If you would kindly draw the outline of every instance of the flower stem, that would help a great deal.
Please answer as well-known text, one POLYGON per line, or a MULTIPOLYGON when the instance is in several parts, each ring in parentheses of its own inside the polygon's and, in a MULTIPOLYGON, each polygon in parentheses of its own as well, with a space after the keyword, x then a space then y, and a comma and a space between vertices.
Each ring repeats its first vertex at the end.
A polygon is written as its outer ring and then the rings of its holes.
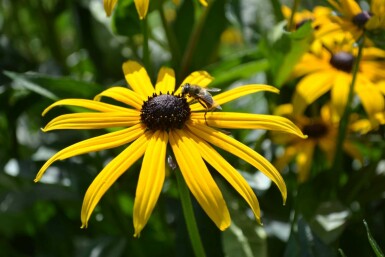
POLYGON ((183 212, 192 247, 196 257, 205 257, 205 253, 199 233, 199 232, 195 218, 192 204, 189 191, 187 186, 179 169, 176 169, 175 172, 177 180, 178 189, 180 196, 183 212))
POLYGON ((359 47, 358 52, 352 72, 352 80, 350 86, 347 100, 345 108, 339 124, 338 132, 338 136, 336 144, 335 155, 331 172, 336 173, 332 176, 338 179, 338 172, 341 171, 342 158, 343 148, 343 143, 345 139, 348 127, 350 115, 352 110, 351 109, 351 103, 353 99, 354 93, 354 89, 359 69, 359 65, 362 58, 362 53, 364 46, 364 35, 357 42, 359 43, 359 47))
POLYGON ((151 67, 150 58, 149 45, 148 26, 147 16, 141 20, 141 27, 143 38, 143 60, 144 66, 145 66, 147 71, 151 74, 151 67))
POLYGON ((298 7, 300 3, 300 0, 295 0, 293 4, 293 7, 292 8, 290 17, 289 22, 287 27, 288 31, 294 31, 295 27, 294 20, 294 16, 297 11, 298 7))

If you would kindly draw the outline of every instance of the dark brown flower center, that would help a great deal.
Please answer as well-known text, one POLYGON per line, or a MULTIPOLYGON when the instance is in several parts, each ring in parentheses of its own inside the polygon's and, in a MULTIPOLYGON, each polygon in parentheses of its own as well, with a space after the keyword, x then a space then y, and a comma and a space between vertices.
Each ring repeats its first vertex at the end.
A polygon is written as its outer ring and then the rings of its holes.
POLYGON ((335 68, 339 70, 345 71, 345 72, 349 73, 352 71, 355 59, 353 55, 347 52, 341 51, 339 52, 338 52, 331 57, 330 64, 335 68))
POLYGON ((371 13, 367 11, 364 11, 358 14, 353 17, 352 21, 357 27, 362 28, 363 28, 368 20, 372 17, 372 13, 371 13))
POLYGON ((325 124, 321 122, 314 122, 310 124, 304 126, 302 130, 305 135, 312 139, 318 139, 324 137, 328 132, 328 126, 325 124))
POLYGON ((158 95, 154 93, 152 97, 148 97, 148 100, 143 103, 141 111, 141 121, 146 125, 148 129, 153 130, 160 130, 181 129, 184 125, 186 121, 190 118, 190 108, 187 102, 185 97, 177 96, 169 94, 170 93, 158 95))

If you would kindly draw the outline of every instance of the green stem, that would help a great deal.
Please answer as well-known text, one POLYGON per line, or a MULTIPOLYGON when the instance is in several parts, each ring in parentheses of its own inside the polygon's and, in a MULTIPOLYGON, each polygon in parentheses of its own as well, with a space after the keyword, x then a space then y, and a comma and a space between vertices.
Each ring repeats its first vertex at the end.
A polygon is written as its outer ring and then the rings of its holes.
POLYGON ((271 0, 271 2, 273 9, 274 14, 276 22, 280 22, 280 21, 284 20, 284 18, 281 7, 281 4, 279 0, 271 0))
POLYGON ((141 22, 141 27, 143 38, 143 62, 146 69, 150 76, 151 76, 151 65, 150 60, 149 43, 148 28, 148 24, 147 17, 145 17, 141 22))
POLYGON ((182 60, 180 72, 178 79, 184 78, 187 74, 189 70, 189 66, 191 65, 191 60, 195 52, 196 47, 199 40, 201 36, 202 31, 206 21, 207 16, 209 12, 209 10, 212 5, 212 3, 205 8, 204 9, 200 16, 197 24, 194 29, 192 33, 188 44, 184 55, 182 60))
POLYGON ((289 22, 287 27, 289 31, 294 31, 295 27, 294 20, 295 13, 297 12, 298 7, 300 3, 300 0, 295 0, 293 4, 293 7, 292 8, 290 17, 289 22))
POLYGON ((176 169, 175 172, 177 180, 179 194, 180 196, 183 212, 192 247, 196 257, 205 257, 205 253, 199 233, 199 232, 195 218, 192 204, 188 187, 187 186, 179 169, 176 169))
POLYGON ((158 9, 162 23, 167 38, 170 54, 171 52, 172 61, 174 65, 174 67, 178 67, 181 58, 180 54, 180 50, 175 35, 171 29, 169 23, 168 23, 164 12, 163 5, 164 0, 161 0, 161 3, 157 6, 159 6, 159 9, 158 9))
POLYGON ((343 143, 345 139, 349 122, 350 115, 352 110, 351 109, 351 103, 353 99, 354 93, 354 87, 356 82, 357 76, 359 69, 359 65, 362 57, 362 53, 364 46, 364 37, 363 35, 359 41, 359 47, 358 52, 352 72, 352 81, 350 85, 348 96, 345 108, 339 124, 338 132, 338 136, 336 144, 335 155, 331 171, 336 174, 332 175, 337 179, 340 176, 336 175, 341 171, 342 165, 343 143))

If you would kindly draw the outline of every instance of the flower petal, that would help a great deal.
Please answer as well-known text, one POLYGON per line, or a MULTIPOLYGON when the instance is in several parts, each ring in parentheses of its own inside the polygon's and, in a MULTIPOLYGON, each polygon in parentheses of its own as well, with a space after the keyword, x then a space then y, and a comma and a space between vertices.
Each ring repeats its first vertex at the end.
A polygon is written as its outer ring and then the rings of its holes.
POLYGON ((134 140, 140 136, 145 131, 145 127, 140 124, 128 128, 110 133, 81 141, 63 149, 51 157, 41 168, 36 176, 34 181, 37 182, 39 181, 48 167, 54 162, 58 160, 62 160, 70 158, 79 155, 92 152, 99 151, 116 147, 126 144, 134 140))
POLYGON ((191 192, 203 209, 220 230, 225 230, 230 224, 230 215, 222 195, 201 157, 197 148, 193 141, 181 130, 172 130, 169 136, 171 146, 185 181, 191 192))
POLYGON ((134 0, 135 4, 139 17, 141 20, 145 18, 146 17, 149 5, 149 0, 134 0))
POLYGON ((107 16, 111 16, 111 14, 117 2, 117 0, 105 0, 103 1, 104 5, 104 8, 107 15, 107 16))
POLYGON ((207 7, 208 5, 207 1, 205 0, 199 0, 199 1, 203 6, 207 7))
POLYGON ((342 117, 342 115, 345 110, 346 104, 348 97, 350 86, 352 80, 352 76, 347 74, 343 72, 339 72, 335 77, 334 80, 334 84, 331 91, 332 109, 333 114, 339 116, 337 117, 342 117))
POLYGON ((168 134, 164 131, 156 131, 152 136, 147 147, 142 164, 136 191, 134 206, 133 217, 135 232, 134 236, 137 237, 146 224, 153 210, 161 192, 165 178, 165 167, 166 151, 168 139, 168 134))
POLYGON ((302 146, 296 149, 299 150, 299 151, 296 158, 296 162, 298 170, 298 180, 301 182, 305 182, 308 178, 310 174, 310 168, 312 163, 314 150, 315 146, 314 142, 309 140, 305 140, 301 145, 302 146))
POLYGON ((328 91, 329 91, 332 85, 334 78, 335 80, 336 72, 329 71, 313 73, 303 78, 298 84, 292 100, 293 105, 293 109, 294 115, 298 115, 302 114, 308 105, 312 103, 317 99, 328 91))
MULTIPOLYGON (((181 85, 185 85, 187 83, 194 85, 197 85, 201 87, 206 87, 212 82, 214 78, 208 73, 205 71, 195 71, 185 78, 181 85)), ((175 95, 180 94, 181 92, 181 86, 179 86, 176 90, 175 95)))
POLYGON ((375 114, 380 113, 378 112, 383 112, 385 108, 384 97, 382 93, 378 87, 372 84, 369 80, 363 78, 359 78, 356 84, 355 89, 356 93, 358 94, 364 108, 366 112, 369 116, 371 118, 373 118, 375 114))
POLYGON ((43 111, 42 116, 43 116, 49 111, 53 108, 57 106, 61 106, 65 105, 72 106, 76 106, 85 108, 101 112, 116 112, 116 111, 120 112, 124 111, 129 110, 129 109, 122 107, 105 103, 103 103, 91 100, 83 99, 65 99, 57 101, 49 106, 43 111))
POLYGON ((143 104, 143 101, 146 101, 148 98, 137 93, 133 91, 123 87, 112 87, 102 92, 94 97, 95 102, 96 101, 100 101, 102 97, 109 97, 115 100, 126 104, 133 107, 138 110, 140 110, 143 104))
POLYGON ((123 71, 125 75, 126 80, 132 89, 143 97, 147 98, 148 96, 152 96, 152 95, 155 91, 147 72, 144 67, 143 67, 138 63, 134 61, 128 61, 123 64, 123 71))
POLYGON ((168 93, 169 91, 170 95, 175 89, 175 73, 173 69, 165 67, 162 67, 159 72, 158 75, 158 77, 156 85, 155 90, 158 95, 159 95, 161 91, 164 94, 168 93))
POLYGON ((94 209, 104 194, 127 169, 137 160, 143 155, 145 151, 152 133, 153 132, 146 132, 136 140, 122 152, 109 163, 107 165, 97 176, 93 181, 87 190, 84 199, 82 207, 81 214, 82 228, 86 228, 88 224, 88 221, 94 209))
POLYGON ((140 112, 132 110, 131 112, 121 112, 99 113, 81 113, 67 114, 59 116, 50 121, 43 130, 45 132, 52 130, 59 129, 97 129, 111 127, 126 127, 134 125, 140 123, 140 112))
POLYGON ((186 124, 190 131, 200 138, 235 155, 249 163, 259 170, 272 180, 278 187, 281 192, 284 202, 286 201, 287 195, 287 191, 285 183, 281 175, 271 163, 262 156, 250 148, 238 141, 210 127, 190 122, 186 124))
MULTIPOLYGON (((277 93, 280 91, 276 88, 268 85, 256 84, 251 84, 253 85, 248 85, 242 86, 235 88, 214 96, 213 97, 214 102, 219 105, 226 103, 243 96, 262 91, 267 91, 277 93)), ((196 103, 189 106, 192 111, 198 111, 205 110, 205 109, 200 103, 196 103)))
POLYGON ((245 200, 251 208, 258 222, 260 223, 260 209, 258 201, 253 191, 245 179, 241 176, 239 172, 235 169, 214 149, 207 143, 194 135, 194 134, 187 131, 184 132, 194 140, 196 146, 204 159, 226 179, 230 184, 245 200))
POLYGON ((216 112, 208 112, 205 119, 205 113, 191 113, 191 119, 198 124, 204 125, 206 124, 213 127, 233 129, 260 129, 278 131, 284 132, 296 135, 303 138, 306 138, 301 131, 296 125, 286 118, 274 115, 251 114, 247 113, 216 112))

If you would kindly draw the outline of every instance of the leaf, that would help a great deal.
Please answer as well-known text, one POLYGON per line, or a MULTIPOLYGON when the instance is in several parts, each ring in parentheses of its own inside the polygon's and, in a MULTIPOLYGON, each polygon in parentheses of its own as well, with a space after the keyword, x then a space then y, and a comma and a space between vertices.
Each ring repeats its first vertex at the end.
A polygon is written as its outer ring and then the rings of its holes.
POLYGON ((368 226, 366 221, 364 219, 363 222, 366 229, 368 239, 371 246, 377 257, 384 257, 384 255, 381 249, 378 245, 374 239, 371 234, 368 226))
POLYGON ((121 35, 130 37, 137 34, 141 33, 141 26, 138 14, 133 0, 119 0, 112 18, 112 29, 115 34, 121 35))
POLYGON ((313 32, 310 22, 308 22, 301 26, 297 31, 291 32, 285 31, 286 22, 281 22, 274 28, 269 36, 269 38, 261 41, 261 49, 263 49, 271 65, 271 75, 275 86, 280 87, 285 83, 295 65, 300 59, 305 52, 309 49, 313 36, 312 32, 313 32))
POLYGON ((14 81, 16 85, 43 96, 52 100, 56 100, 60 98, 67 98, 71 97, 80 98, 91 98, 103 89, 100 85, 91 82, 81 81, 66 77, 54 77, 36 73, 17 73, 8 71, 4 71, 4 74, 9 77, 14 81))

